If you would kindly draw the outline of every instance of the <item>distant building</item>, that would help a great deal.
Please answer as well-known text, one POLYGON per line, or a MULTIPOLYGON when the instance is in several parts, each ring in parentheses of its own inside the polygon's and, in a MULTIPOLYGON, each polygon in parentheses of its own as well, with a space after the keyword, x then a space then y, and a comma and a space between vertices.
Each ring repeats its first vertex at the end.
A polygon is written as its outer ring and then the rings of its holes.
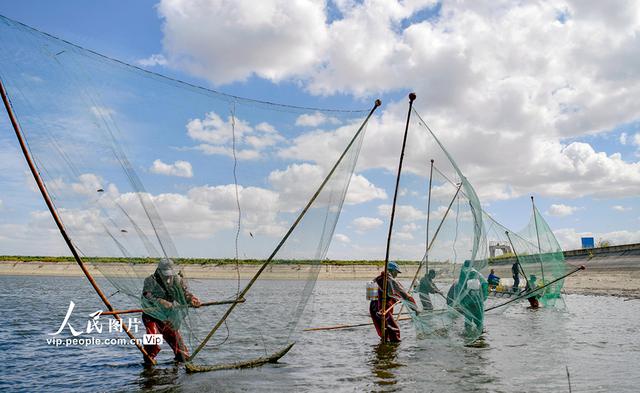
POLYGON ((595 244, 594 237, 582 237, 581 240, 582 247, 583 249, 594 248, 595 246, 595 244))
POLYGON ((495 258, 495 254, 496 250, 501 250, 502 254, 502 255, 511 254, 512 254, 512 251, 510 246, 506 244, 495 241, 490 241, 489 247, 490 255, 491 258, 495 258))

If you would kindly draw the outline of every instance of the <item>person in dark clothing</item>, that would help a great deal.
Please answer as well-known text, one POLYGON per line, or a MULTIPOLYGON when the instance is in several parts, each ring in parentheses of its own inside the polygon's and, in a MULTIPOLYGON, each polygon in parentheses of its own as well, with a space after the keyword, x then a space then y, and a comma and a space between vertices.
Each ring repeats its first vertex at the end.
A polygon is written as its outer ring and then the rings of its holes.
MULTIPOLYGON (((159 263, 156 271, 145 279, 141 301, 143 308, 142 320, 146 329, 146 334, 161 334, 174 353, 176 361, 187 361, 190 353, 185 345, 179 330, 182 321, 186 316, 188 307, 199 307, 201 303, 197 297, 190 293, 180 275, 176 274, 172 261, 164 257, 159 263)), ((160 346, 156 344, 143 345, 150 358, 154 359, 160 351, 160 346)))
POLYGON ((437 287, 433 281, 436 275, 436 271, 432 269, 426 275, 422 277, 418 285, 419 298, 420 298, 424 311, 429 311, 433 310, 433 306, 430 298, 430 294, 439 294, 444 297, 442 293, 437 287))
POLYGON ((386 328, 385 331, 386 341, 391 342, 400 342, 400 329, 393 317, 393 306, 398 300, 403 299, 415 304, 415 300, 408 294, 399 282, 395 278, 401 272, 396 262, 389 262, 387 266, 388 273, 387 278, 387 288, 386 311, 382 307, 382 300, 384 276, 384 271, 373 280, 378 284, 378 299, 370 301, 370 315, 372 319, 378 335, 382 338, 382 318, 384 317, 386 321, 385 324, 386 328))
POLYGON ((520 281, 519 274, 520 274, 519 269, 519 263, 516 261, 512 266, 511 271, 512 269, 512 274, 514 282, 512 290, 517 293, 519 285, 520 281))

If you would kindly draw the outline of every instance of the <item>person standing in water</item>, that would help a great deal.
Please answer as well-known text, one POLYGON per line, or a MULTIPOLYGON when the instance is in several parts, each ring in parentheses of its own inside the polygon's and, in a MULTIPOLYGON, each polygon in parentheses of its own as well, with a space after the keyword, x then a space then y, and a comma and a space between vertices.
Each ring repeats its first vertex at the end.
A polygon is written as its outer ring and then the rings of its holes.
MULTIPOLYGON (((162 258, 159 263, 156 271, 145 279, 141 301, 143 309, 142 320, 148 334, 161 334, 163 338, 172 349, 174 353, 176 361, 183 362, 189 360, 189 353, 179 331, 180 326, 188 311, 188 307, 199 307, 201 304, 198 298, 189 292, 181 276, 177 274, 171 260, 167 258, 162 258)), ((159 345, 153 344, 143 346, 150 358, 154 359, 161 350, 159 345)))
MULTIPOLYGON (((525 293, 536 290, 537 288, 537 277, 534 275, 530 275, 530 277, 525 288, 525 293)), ((527 300, 529 301, 531 310, 532 309, 538 309, 539 307, 539 300, 538 302, 539 294, 535 293, 528 296, 527 295, 527 300)))
POLYGON ((422 277, 418 285, 419 298, 420 298, 424 311, 429 311, 433 310, 433 306, 431 301, 430 294, 439 294, 444 297, 442 293, 437 287, 433 281, 436 276, 436 271, 430 268, 429 273, 422 277))
POLYGON ((512 266, 511 271, 512 269, 512 274, 514 282, 513 287, 513 292, 517 292, 518 290, 519 285, 520 281, 519 274, 520 274, 519 269, 519 263, 517 260, 512 266))
POLYGON ((384 271, 374 279, 378 286, 378 298, 370 302, 370 315, 372 319, 378 335, 382 338, 382 334, 381 327, 383 317, 386 321, 386 327, 385 331, 386 341, 391 342, 400 342, 400 330, 393 316, 393 306, 398 300, 403 299, 415 304, 415 300, 408 294, 400 283, 396 279, 397 275, 401 272, 396 262, 390 261, 387 266, 387 287, 386 310, 382 310, 382 300, 384 276, 384 271))

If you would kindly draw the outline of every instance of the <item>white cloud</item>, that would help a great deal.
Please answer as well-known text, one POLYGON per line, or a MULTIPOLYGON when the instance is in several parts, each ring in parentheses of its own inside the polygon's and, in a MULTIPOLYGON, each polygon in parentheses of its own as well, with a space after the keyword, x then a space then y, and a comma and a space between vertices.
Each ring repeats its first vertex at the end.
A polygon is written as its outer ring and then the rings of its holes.
POLYGON ((161 54, 152 54, 150 57, 143 59, 138 60, 137 63, 138 64, 142 66, 149 67, 157 66, 158 65, 163 66, 168 64, 168 62, 166 58, 161 54))
POLYGON ((338 233, 337 232, 334 236, 334 239, 339 242, 342 243, 346 244, 351 243, 351 239, 346 235, 338 233))
MULTIPOLYGON (((426 213, 410 205, 397 205, 395 213, 395 219, 399 221, 409 221, 426 220, 426 213)), ((384 204, 378 206, 377 210, 379 215, 386 217, 390 217, 391 211, 392 206, 388 204, 384 204)))
POLYGON ((548 215, 562 217, 571 215, 581 208, 578 207, 562 204, 552 204, 549 208, 547 212, 548 215))
POLYGON ((189 178, 193 177, 193 173, 192 166, 189 162, 181 160, 177 160, 172 164, 167 164, 163 162, 160 159, 156 159, 153 164, 150 170, 153 173, 169 176, 173 176, 189 178))
POLYGON ((112 115, 116 113, 114 109, 106 107, 98 106, 91 106, 90 109, 93 115, 97 117, 107 117, 112 115))
POLYGON ((234 134, 236 148, 235 155, 238 160, 252 160, 262 158, 264 150, 285 140, 270 123, 264 122, 259 123, 253 127, 248 122, 236 117, 230 116, 225 120, 215 112, 208 112, 203 119, 192 119, 186 125, 188 137, 201 143, 194 148, 208 155, 221 155, 234 157, 233 142, 234 134))
MULTIPOLYGON (((564 143, 566 139, 607 131, 640 118, 636 97, 640 94, 640 65, 637 54, 640 43, 637 31, 640 4, 625 1, 614 7, 603 7, 596 2, 554 1, 529 2, 441 2, 439 14, 426 20, 436 1, 389 2, 335 2, 338 18, 328 21, 326 3, 265 1, 257 8, 243 1, 229 3, 217 2, 164 0, 158 8, 165 21, 165 50, 174 66, 181 66, 218 84, 255 75, 275 81, 291 78, 315 94, 345 93, 365 96, 412 87, 419 95, 414 107, 430 116, 426 119, 438 132, 484 200, 511 199, 535 191, 547 196, 578 197, 587 195, 603 197, 635 194, 640 184, 640 163, 623 160, 619 155, 597 151, 585 142, 564 143), (223 28, 228 40, 214 40, 223 28)), ((358 170, 395 167, 406 102, 402 100, 401 105, 389 104, 379 118, 371 121, 358 170)), ((279 154, 285 158, 300 157, 322 164, 331 153, 340 150, 349 134, 338 130, 332 134, 316 132, 301 136, 279 154)))
POLYGON ((632 143, 636 146, 640 147, 640 131, 639 133, 635 133, 633 137, 633 141, 632 143))
POLYGON ((299 116, 296 120, 295 124, 299 126, 316 127, 326 123, 334 124, 338 124, 341 122, 337 118, 328 116, 320 112, 316 112, 311 114, 303 114, 299 116))
POLYGON ((379 227, 384 223, 381 219, 370 217, 358 217, 352 221, 352 225, 355 227, 358 232, 365 232, 379 227))
MULTIPOLYGON (((310 198, 325 178, 327 171, 323 166, 305 163, 300 164, 292 164, 283 170, 275 170, 269 174, 268 179, 273 188, 280 193, 283 209, 291 209, 295 210, 303 206, 310 198)), ((377 187, 367 180, 364 176, 357 174, 352 176, 345 199, 345 203, 349 205, 354 205, 378 199, 386 199, 386 192, 382 189, 377 187)), ((335 178, 327 184, 327 185, 321 196, 327 196, 331 190, 341 191, 342 183, 335 178)))
POLYGON ((632 210, 632 209, 633 208, 620 205, 615 205, 610 207, 612 208, 610 209, 620 212, 624 212, 632 210))
POLYGON ((163 48, 170 63, 188 70, 195 75, 206 78, 217 84, 247 79, 254 74, 267 79, 278 80, 303 72, 318 62, 317 50, 325 45, 327 38, 325 3, 309 0, 293 1, 281 0, 263 0, 259 2, 248 0, 196 0, 166 0, 160 2, 157 9, 164 21, 163 30, 163 48))
POLYGON ((626 132, 622 132, 619 137, 619 141, 622 145, 626 145, 627 143, 627 138, 628 136, 626 132))
POLYGON ((379 199, 386 199, 387 195, 384 189, 377 187, 362 175, 358 174, 354 174, 351 178, 348 191, 345 200, 345 204, 357 204, 379 199))

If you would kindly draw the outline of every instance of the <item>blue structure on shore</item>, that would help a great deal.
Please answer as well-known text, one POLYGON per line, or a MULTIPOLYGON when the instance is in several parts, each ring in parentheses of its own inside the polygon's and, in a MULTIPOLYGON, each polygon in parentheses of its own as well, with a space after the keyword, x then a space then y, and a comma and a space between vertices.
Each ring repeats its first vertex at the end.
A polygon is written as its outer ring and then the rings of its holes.
POLYGON ((594 238, 592 237, 582 237, 581 240, 582 247, 583 249, 594 248, 595 246, 594 238))

